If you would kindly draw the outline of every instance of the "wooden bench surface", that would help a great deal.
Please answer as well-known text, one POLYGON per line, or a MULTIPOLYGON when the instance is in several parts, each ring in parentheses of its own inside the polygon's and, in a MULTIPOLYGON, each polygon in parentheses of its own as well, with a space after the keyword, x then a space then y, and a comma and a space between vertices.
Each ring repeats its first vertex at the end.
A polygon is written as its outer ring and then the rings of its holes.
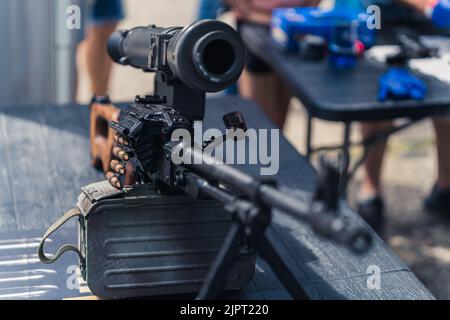
MULTIPOLYGON (((67 298, 81 295, 78 290, 68 290, 67 285, 69 266, 78 264, 75 255, 68 255, 55 265, 45 266, 38 261, 36 253, 36 243, 47 227, 69 209, 75 205, 81 186, 103 179, 103 175, 90 166, 88 131, 89 109, 84 106, 63 106, 11 107, 0 108, 0 277, 13 279, 25 275, 24 281, 0 281, 0 298, 67 298)), ((305 225, 277 211, 268 235, 275 240, 278 251, 286 260, 312 299, 434 299, 431 294, 407 267, 374 232, 374 247, 363 256, 356 256, 345 248, 318 237, 305 225), (369 289, 367 283, 371 265, 381 271, 381 289, 369 289)), ((280 171, 276 178, 282 188, 290 188, 290 193, 301 198, 310 198, 315 187, 316 173, 307 161, 282 137, 280 145, 280 171)), ((236 110, 243 111, 249 128, 274 128, 272 124, 253 103, 236 98, 211 98, 208 103, 205 127, 224 128, 221 118, 222 114, 236 110)), ((258 260, 255 277, 244 291, 231 297, 261 299, 282 299, 290 297, 263 260, 258 260)), ((53 252, 57 245, 76 239, 76 228, 73 222, 54 237, 48 251, 53 252)), ((369 228, 353 211, 346 207, 345 213, 369 228)), ((258 168, 242 166, 245 171, 256 175, 258 168)))

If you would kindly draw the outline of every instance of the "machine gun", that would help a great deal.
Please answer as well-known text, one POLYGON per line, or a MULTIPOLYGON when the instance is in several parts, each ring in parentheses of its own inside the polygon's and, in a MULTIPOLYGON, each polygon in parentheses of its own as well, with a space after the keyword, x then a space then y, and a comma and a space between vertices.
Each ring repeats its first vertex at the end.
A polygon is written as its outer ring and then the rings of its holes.
MULTIPOLYGON (((213 299, 224 289, 240 289, 252 278, 255 265, 255 252, 265 259, 294 298, 303 299, 308 296, 264 233, 271 223, 272 211, 276 209, 302 221, 323 237, 345 245, 359 254, 370 246, 371 238, 367 232, 339 213, 339 171, 324 162, 320 184, 313 201, 305 202, 279 189, 273 181, 253 177, 206 155, 204 149, 218 142, 213 139, 198 145, 178 137, 177 129, 192 135, 196 124, 203 120, 205 112, 205 93, 223 90, 238 79, 244 67, 244 47, 238 34, 229 26, 219 21, 204 20, 183 28, 138 27, 127 31, 118 31, 111 36, 108 47, 109 55, 118 63, 156 73, 154 95, 139 96, 127 109, 120 111, 101 99, 95 99, 92 121, 94 125, 103 124, 98 119, 99 114, 112 114, 109 130, 116 132, 115 141, 106 181, 84 187, 76 208, 68 212, 46 231, 37 253, 43 263, 53 263, 66 251, 75 251, 79 256, 82 275, 93 293, 105 298, 120 298, 194 292, 199 290, 198 299, 213 299), (62 247, 52 258, 44 254, 44 240, 72 217, 79 217, 79 247, 68 245, 62 247), (131 168, 135 172, 132 185, 124 179, 131 168)), ((225 127, 247 131, 246 125, 241 112, 233 112, 224 116, 225 127)), ((94 128, 92 132, 106 131, 94 128)))
MULTIPOLYGON (((241 248, 246 247, 256 251, 270 264, 294 298, 306 297, 303 290, 264 234, 271 221, 272 209, 278 209, 307 224, 320 235, 346 245, 358 252, 366 251, 371 240, 368 234, 338 213, 339 199, 337 192, 339 177, 337 171, 326 165, 326 172, 313 203, 306 203, 281 191, 270 181, 255 178, 206 156, 202 151, 212 141, 205 141, 202 146, 187 145, 185 141, 173 139, 173 132, 179 128, 192 133, 195 121, 203 120, 205 109, 205 92, 221 91, 239 78, 244 64, 244 49, 238 34, 228 26, 218 21, 207 20, 195 23, 183 29, 179 28, 160 29, 152 26, 117 32, 110 37, 109 52, 114 61, 147 71, 156 72, 155 94, 151 96, 137 97, 136 102, 119 116, 119 121, 110 122, 110 127, 117 132, 120 144, 113 152, 117 159, 111 162, 112 171, 106 175, 112 185, 119 188, 123 186, 122 179, 128 161, 135 160, 136 180, 138 184, 151 184, 162 194, 185 193, 196 199, 209 198, 221 202, 233 216, 233 224, 216 259, 211 266, 198 297, 202 299, 215 298, 224 286, 225 278, 241 248), (183 161, 176 165, 172 160, 172 156, 181 150, 183 161)), ((224 116, 225 125, 229 128, 246 130, 246 125, 239 111, 224 116)))

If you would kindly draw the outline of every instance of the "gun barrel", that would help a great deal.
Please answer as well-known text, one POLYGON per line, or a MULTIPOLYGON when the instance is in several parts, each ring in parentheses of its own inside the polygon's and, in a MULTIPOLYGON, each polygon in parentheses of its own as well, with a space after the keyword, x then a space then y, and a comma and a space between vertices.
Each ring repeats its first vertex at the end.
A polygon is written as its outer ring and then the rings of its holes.
POLYGON ((371 237, 368 232, 348 219, 338 215, 327 212, 321 212, 323 208, 317 207, 319 204, 308 203, 285 193, 267 184, 263 184, 252 176, 235 169, 203 154, 202 151, 194 148, 185 148, 185 159, 190 159, 189 164, 184 165, 188 168, 206 177, 225 184, 241 192, 247 197, 255 200, 270 208, 276 208, 292 216, 305 222, 313 228, 318 233, 327 238, 346 245, 350 247, 353 251, 359 253, 364 252, 371 246, 371 237))
POLYGON ((237 81, 244 67, 245 51, 241 38, 236 31, 225 23, 215 20, 202 20, 183 28, 178 27, 170 28, 161 28, 152 26, 135 28, 125 31, 118 31, 111 35, 108 45, 108 51, 112 59, 118 63, 153 72, 170 69, 174 77, 180 80, 192 89, 201 91, 214 92, 221 91, 237 81))

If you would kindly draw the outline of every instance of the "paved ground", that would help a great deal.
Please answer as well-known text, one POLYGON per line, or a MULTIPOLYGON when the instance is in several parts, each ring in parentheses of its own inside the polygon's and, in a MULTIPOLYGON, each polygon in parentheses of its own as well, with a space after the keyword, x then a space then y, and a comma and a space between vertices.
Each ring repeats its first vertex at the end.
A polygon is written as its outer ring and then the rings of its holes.
MULTIPOLYGON (((431 122, 423 122, 391 139, 383 174, 384 178, 388 209, 387 215, 388 219, 387 228, 384 236, 387 241, 437 298, 450 300, 450 225, 426 213, 421 209, 423 200, 433 184, 436 170, 433 144, 434 140, 431 122)), ((173 0, 169 1, 159 0, 126 0, 128 18, 122 23, 122 27, 154 23, 166 26, 187 24, 195 17, 196 0, 173 0)), ((111 95, 114 100, 128 100, 136 94, 152 90, 152 76, 130 68, 114 67, 111 88, 111 95)), ((293 102, 286 130, 286 134, 292 143, 300 151, 304 151, 304 131, 298 128, 305 129, 305 116, 298 102, 293 102)), ((336 138, 342 129, 339 125, 320 121, 315 128, 315 144, 337 143, 336 138)), ((86 85, 86 79, 81 60, 79 101, 84 102, 88 101, 90 95, 86 85)), ((358 190, 359 176, 350 186, 350 199, 354 199, 358 190)), ((354 131, 354 138, 358 138, 357 130, 354 131)), ((355 154, 361 151, 355 150, 355 154)))

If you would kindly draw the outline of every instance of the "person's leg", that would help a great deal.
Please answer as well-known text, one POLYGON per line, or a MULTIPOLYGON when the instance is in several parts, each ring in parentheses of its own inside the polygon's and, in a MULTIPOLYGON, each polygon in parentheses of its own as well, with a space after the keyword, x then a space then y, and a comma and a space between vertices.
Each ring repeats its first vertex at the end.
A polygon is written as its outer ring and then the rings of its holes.
MULTIPOLYGON (((364 198, 373 197, 381 197, 382 195, 381 173, 382 169, 384 155, 387 145, 387 141, 375 145, 369 153, 363 165, 364 174, 360 197, 364 198)), ((392 122, 366 122, 361 124, 361 132, 364 139, 372 137, 378 133, 388 130, 392 127, 392 122)))
MULTIPOLYGON (((285 84, 278 75, 275 74, 271 67, 249 50, 248 49, 246 59, 246 67, 239 81, 239 92, 242 97, 253 100, 257 103, 272 121, 281 129, 283 128, 292 96, 285 84)), ((238 32, 243 26, 249 22, 238 22, 238 32)))
POLYGON ((106 23, 108 24, 96 25, 92 25, 87 28, 85 49, 87 70, 89 77, 92 94, 98 96, 103 96, 107 94, 112 64, 112 62, 107 52, 107 42, 109 37, 115 30, 117 26, 117 23, 106 23))
POLYGON ((283 128, 285 121, 290 101, 292 97, 284 84, 279 77, 271 72, 257 73, 245 70, 239 82, 239 91, 242 97, 254 100, 264 111, 269 117, 279 128, 283 128))
POLYGON ((438 171, 437 186, 441 189, 450 189, 450 118, 437 118, 433 119, 436 135, 437 158, 438 160, 438 171))
POLYGON ((115 30, 119 21, 124 18, 124 13, 122 0, 96 0, 92 2, 87 11, 88 15, 85 39, 85 43, 86 65, 91 87, 92 94, 98 96, 102 96, 107 94, 110 74, 111 72, 112 62, 107 52, 107 44, 109 37, 115 30))
POLYGON ((430 195, 426 198, 424 203, 425 207, 428 211, 434 212, 442 214, 446 217, 450 217, 450 118, 435 118, 433 120, 436 136, 436 144, 438 164, 438 174, 437 181, 430 195))
MULTIPOLYGON (((363 165, 364 175, 360 192, 358 196, 358 212, 377 232, 382 233, 384 224, 384 203, 382 195, 381 171, 382 171, 383 160, 387 144, 387 140, 374 146, 369 153, 363 165)), ((366 139, 370 138, 379 133, 388 130, 392 127, 392 122, 370 122, 370 123, 361 123, 361 130, 363 138, 366 139)))
POLYGON ((284 80, 282 80, 277 74, 278 82, 277 80, 278 90, 277 88, 278 95, 278 99, 276 99, 274 103, 278 102, 280 117, 282 117, 282 121, 280 124, 280 128, 284 128, 285 123, 289 108, 290 105, 293 98, 293 96, 290 90, 286 84, 284 80))

